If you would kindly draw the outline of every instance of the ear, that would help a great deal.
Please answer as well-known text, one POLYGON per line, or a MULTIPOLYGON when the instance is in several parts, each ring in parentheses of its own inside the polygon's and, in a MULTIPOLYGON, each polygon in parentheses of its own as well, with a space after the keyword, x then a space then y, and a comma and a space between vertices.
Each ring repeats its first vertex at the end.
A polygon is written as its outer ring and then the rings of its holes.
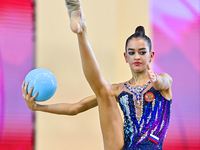
POLYGON ((126 63, 128 63, 127 56, 126 52, 124 52, 124 56, 126 63))
POLYGON ((153 51, 152 50, 150 54, 150 58, 149 62, 152 62, 153 58, 154 58, 155 52, 153 51))

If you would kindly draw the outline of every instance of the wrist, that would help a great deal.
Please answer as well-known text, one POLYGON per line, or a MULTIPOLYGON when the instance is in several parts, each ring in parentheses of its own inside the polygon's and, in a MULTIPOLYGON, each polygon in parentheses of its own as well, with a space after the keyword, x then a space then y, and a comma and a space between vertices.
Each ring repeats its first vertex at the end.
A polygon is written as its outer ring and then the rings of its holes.
POLYGON ((36 103, 33 111, 39 111, 39 104, 36 103))

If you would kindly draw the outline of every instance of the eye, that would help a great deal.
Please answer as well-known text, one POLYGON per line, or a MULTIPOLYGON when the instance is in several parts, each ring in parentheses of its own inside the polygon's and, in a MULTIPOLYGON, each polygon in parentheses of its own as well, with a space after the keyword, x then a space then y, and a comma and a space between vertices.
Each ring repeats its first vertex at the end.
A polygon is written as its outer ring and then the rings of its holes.
POLYGON ((146 53, 146 51, 142 51, 141 50, 140 55, 145 55, 146 53))
POLYGON ((134 53, 136 52, 130 52, 127 54, 132 55, 136 54, 134 53))

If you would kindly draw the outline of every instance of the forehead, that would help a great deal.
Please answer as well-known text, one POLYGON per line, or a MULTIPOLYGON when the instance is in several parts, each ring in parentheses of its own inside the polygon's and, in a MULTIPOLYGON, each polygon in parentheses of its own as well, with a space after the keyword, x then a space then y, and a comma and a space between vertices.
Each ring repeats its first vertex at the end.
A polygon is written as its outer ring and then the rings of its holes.
POLYGON ((129 41, 127 45, 127 49, 130 48, 137 49, 142 48, 146 48, 147 50, 148 46, 146 40, 142 38, 133 38, 130 40, 129 41))

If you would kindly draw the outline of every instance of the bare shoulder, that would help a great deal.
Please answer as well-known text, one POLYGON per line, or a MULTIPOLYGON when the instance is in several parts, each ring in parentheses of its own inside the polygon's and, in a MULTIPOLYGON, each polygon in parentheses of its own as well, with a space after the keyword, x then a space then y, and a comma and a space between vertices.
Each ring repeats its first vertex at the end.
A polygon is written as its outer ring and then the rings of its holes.
POLYGON ((115 96, 118 95, 119 84, 113 84, 111 85, 113 90, 115 94, 115 96))
POLYGON ((162 74, 158 74, 163 77, 164 81, 165 84, 168 85, 168 88, 164 90, 160 90, 160 92, 164 98, 166 98, 168 100, 172 100, 172 94, 171 87, 173 79, 172 78, 169 74, 165 73, 160 73, 162 74))
POLYGON ((118 96, 119 84, 113 84, 111 85, 114 93, 118 103, 118 96))
POLYGON ((117 83, 111 85, 113 90, 118 90, 119 86, 119 84, 115 84, 117 83))

